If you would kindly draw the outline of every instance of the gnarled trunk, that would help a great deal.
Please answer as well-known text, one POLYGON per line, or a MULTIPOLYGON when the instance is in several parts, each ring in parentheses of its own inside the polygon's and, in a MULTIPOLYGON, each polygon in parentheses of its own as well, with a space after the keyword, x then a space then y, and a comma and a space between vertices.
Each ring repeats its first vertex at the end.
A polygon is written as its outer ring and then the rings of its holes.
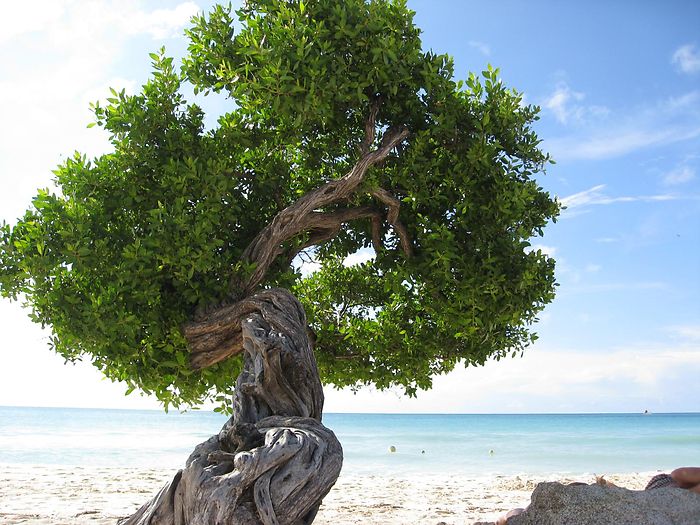
POLYGON ((306 525, 312 522, 324 497, 336 481, 342 465, 342 449, 334 434, 321 423, 323 393, 302 307, 288 291, 272 288, 253 297, 256 307, 241 320, 245 367, 237 380, 234 399, 234 414, 218 435, 197 446, 187 461, 185 469, 178 472, 170 483, 132 516, 120 521, 120 525, 306 525))

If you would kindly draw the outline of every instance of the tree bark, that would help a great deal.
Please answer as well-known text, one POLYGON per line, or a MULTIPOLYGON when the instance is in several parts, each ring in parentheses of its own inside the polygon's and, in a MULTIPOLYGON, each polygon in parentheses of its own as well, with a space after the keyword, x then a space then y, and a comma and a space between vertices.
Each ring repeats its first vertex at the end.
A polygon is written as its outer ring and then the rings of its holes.
POLYGON ((184 468, 151 500, 130 517, 119 521, 120 525, 308 525, 313 521, 323 498, 337 480, 342 464, 342 448, 334 434, 322 424, 323 392, 302 306, 287 290, 271 288, 245 301, 245 315, 239 317, 245 367, 237 379, 234 397, 234 414, 218 434, 195 448, 184 468))

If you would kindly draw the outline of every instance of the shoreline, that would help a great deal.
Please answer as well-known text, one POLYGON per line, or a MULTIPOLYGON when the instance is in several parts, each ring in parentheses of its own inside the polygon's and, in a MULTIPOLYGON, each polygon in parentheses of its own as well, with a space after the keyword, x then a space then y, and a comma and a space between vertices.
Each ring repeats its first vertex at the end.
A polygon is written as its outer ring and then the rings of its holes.
MULTIPOLYGON (((513 508, 527 506, 536 483, 548 481, 595 483, 595 474, 577 475, 496 475, 475 477, 450 475, 398 476, 343 474, 325 499, 314 523, 318 525, 345 525, 365 523, 380 525, 402 525, 408 523, 457 525, 479 522, 492 522, 500 515, 513 508)), ((176 472, 170 469, 7 464, 0 466, 0 525, 28 524, 39 525, 115 525, 118 518, 128 516, 151 498, 176 472)), ((657 471, 626 473, 597 473, 613 484, 640 491, 657 471)))

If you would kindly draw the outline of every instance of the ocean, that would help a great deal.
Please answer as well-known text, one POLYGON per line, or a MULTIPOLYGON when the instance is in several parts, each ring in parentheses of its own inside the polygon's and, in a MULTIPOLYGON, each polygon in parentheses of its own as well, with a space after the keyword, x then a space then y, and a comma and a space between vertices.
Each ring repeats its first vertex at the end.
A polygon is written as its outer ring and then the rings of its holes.
MULTIPOLYGON (((646 414, 530 414, 523 415, 346 414, 324 414, 324 424, 335 432, 344 447, 344 473, 357 475, 422 476, 443 476, 447 474, 474 476, 533 474, 598 474, 666 470, 685 465, 700 465, 700 413, 646 414)), ((219 431, 227 418, 214 412, 194 411, 182 413, 128 410, 0 407, 0 464, 107 466, 145 468, 180 468, 195 445, 219 431)))

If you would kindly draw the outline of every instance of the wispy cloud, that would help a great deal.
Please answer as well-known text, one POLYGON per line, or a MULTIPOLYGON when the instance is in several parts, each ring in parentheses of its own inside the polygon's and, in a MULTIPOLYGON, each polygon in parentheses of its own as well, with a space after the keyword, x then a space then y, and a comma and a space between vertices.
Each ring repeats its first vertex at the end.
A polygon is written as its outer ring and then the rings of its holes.
POLYGON ((675 337, 684 341, 689 342, 700 342, 700 324, 695 325, 676 325, 670 326, 666 329, 675 337))
POLYGON ((559 199, 560 203, 568 209, 586 205, 594 204, 597 200, 601 198, 602 192, 606 185, 602 184, 580 192, 559 199))
POLYGON ((668 193, 652 195, 634 196, 609 196, 604 191, 607 185, 601 184, 585 190, 559 199, 560 203, 566 207, 563 214, 571 216, 573 210, 580 214, 583 208, 599 205, 605 205, 628 202, 658 202, 676 200, 680 198, 678 195, 668 193))
POLYGON ((540 244, 535 244, 531 246, 529 251, 536 251, 540 250, 544 254, 550 257, 554 257, 557 251, 556 247, 540 244))
POLYGON ((543 106, 551 111, 559 122, 564 123, 568 121, 571 114, 570 101, 581 101, 584 97, 583 93, 576 92, 572 90, 565 84, 561 84, 556 89, 544 102, 543 106))
POLYGON ((575 287, 581 283, 591 275, 599 272, 602 268, 601 264, 589 263, 582 267, 571 264, 568 259, 562 256, 556 256, 557 268, 557 275, 562 286, 560 293, 567 291, 575 290, 575 287))
POLYGON ((198 13, 200 10, 196 3, 187 1, 180 4, 170 9, 158 9, 151 11, 137 10, 130 15, 130 21, 129 26, 133 32, 149 34, 154 40, 176 37, 180 35, 184 26, 188 24, 191 17, 198 13))
POLYGON ((605 106, 585 105, 581 103, 585 98, 585 94, 571 89, 566 82, 559 82, 556 87, 553 93, 546 98, 542 103, 542 107, 550 111, 559 122, 563 124, 567 124, 571 122, 583 122, 593 118, 600 118, 608 115, 609 111, 605 106))
POLYGON ((554 157, 560 160, 594 160, 621 156, 640 149, 692 139, 700 136, 700 126, 690 129, 685 129, 677 127, 657 130, 637 130, 631 129, 621 130, 617 136, 592 136, 582 141, 572 138, 548 141, 550 150, 554 152, 554 157))
POLYGON ((671 61, 681 73, 692 74, 700 72, 700 52, 696 49, 695 45, 687 44, 680 47, 673 53, 671 61))
POLYGON ((485 56, 491 56, 491 49, 489 45, 480 41, 472 40, 468 42, 469 46, 475 49, 485 56))
POLYGON ((43 32, 50 38, 61 41, 78 39, 87 33, 107 31, 126 35, 147 34, 156 39, 178 37, 193 15, 200 11, 198 5, 191 1, 182 2, 168 9, 158 9, 152 10, 142 7, 142 2, 130 1, 101 0, 76 4, 62 0, 42 0, 38 2, 13 2, 3 5, 3 14, 6 20, 12 20, 12 24, 5 24, 0 35, 0 44, 10 41, 23 34, 43 32))
POLYGON ((595 160, 621 156, 642 149, 694 139, 700 136, 700 91, 693 91, 677 97, 672 97, 629 113, 616 118, 616 124, 610 125, 611 119, 607 119, 605 125, 589 125, 583 131, 545 141, 545 148, 558 160, 595 160))
POLYGON ((688 166, 679 166, 663 175, 663 183, 666 185, 677 185, 685 183, 690 181, 694 179, 696 174, 694 169, 688 166))
POLYGON ((589 284, 574 286, 569 286, 561 293, 590 294, 595 294, 626 291, 627 292, 638 291, 661 290, 669 290, 668 283, 657 281, 640 281, 638 282, 614 282, 593 284, 589 284))

